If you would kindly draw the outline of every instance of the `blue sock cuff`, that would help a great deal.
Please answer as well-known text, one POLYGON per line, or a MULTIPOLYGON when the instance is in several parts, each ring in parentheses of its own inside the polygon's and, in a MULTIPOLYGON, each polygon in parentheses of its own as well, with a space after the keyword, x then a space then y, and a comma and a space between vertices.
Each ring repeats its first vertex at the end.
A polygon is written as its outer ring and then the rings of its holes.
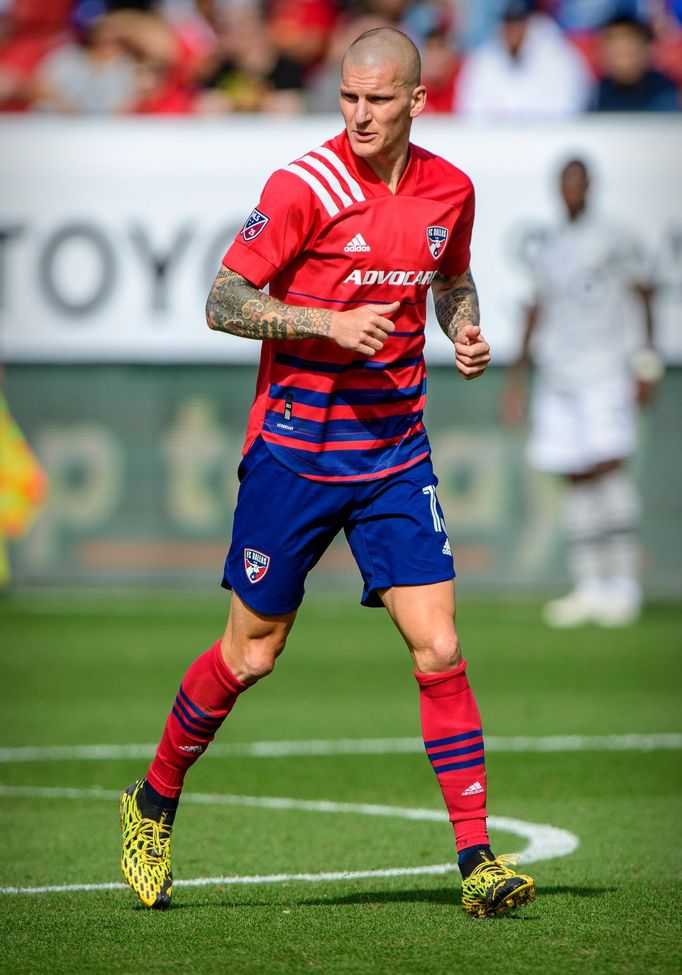
POLYGON ((146 797, 150 802, 159 807, 164 809, 173 810, 177 809, 179 802, 179 797, 167 797, 157 792, 146 779, 143 788, 146 797))
POLYGON ((480 852, 489 855, 490 859, 494 859, 490 846, 486 845, 482 845, 478 844, 461 850, 458 854, 458 865, 461 865, 468 857, 477 852, 480 852))

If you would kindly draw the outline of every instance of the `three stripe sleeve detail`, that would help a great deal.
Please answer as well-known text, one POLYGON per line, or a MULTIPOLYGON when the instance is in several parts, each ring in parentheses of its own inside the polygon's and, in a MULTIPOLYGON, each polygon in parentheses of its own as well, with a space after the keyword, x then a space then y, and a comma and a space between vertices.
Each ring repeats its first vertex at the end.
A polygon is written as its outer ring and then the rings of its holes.
POLYGON ((343 162, 334 152, 323 146, 304 156, 287 166, 286 170, 303 180, 310 187, 324 207, 330 217, 336 216, 340 211, 366 199, 359 184, 352 176, 343 162))

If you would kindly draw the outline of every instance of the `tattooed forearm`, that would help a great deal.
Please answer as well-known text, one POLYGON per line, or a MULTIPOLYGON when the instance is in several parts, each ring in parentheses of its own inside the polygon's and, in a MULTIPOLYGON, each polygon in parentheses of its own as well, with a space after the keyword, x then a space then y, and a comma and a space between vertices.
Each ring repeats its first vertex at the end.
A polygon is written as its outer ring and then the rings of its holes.
POLYGON ((444 333, 454 342, 462 325, 469 323, 479 326, 480 320, 480 313, 477 292, 470 269, 458 277, 449 277, 437 273, 434 279, 432 287, 437 320, 444 333))
POLYGON ((297 339, 329 335, 332 313, 324 309, 295 306, 289 305, 263 293, 239 275, 223 266, 216 277, 206 303, 206 319, 211 329, 259 340, 284 339, 297 339))

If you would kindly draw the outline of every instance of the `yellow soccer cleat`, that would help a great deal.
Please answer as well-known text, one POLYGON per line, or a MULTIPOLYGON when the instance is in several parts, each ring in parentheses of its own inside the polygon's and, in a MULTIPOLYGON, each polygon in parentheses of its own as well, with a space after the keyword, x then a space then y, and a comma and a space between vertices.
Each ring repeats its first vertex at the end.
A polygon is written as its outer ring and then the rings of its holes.
POLYGON ((138 796, 145 780, 134 781, 122 794, 120 801, 120 822, 123 839, 123 850, 121 858, 121 866, 125 881, 147 908, 166 909, 170 905, 172 893, 172 874, 170 856, 170 840, 172 827, 165 822, 165 816, 161 815, 160 821, 142 816, 138 796))
POLYGON ((503 854, 493 860, 485 860, 476 866, 471 873, 462 882, 462 904, 468 915, 475 918, 484 917, 501 916, 534 900, 536 895, 535 881, 530 877, 516 872, 512 867, 516 864, 519 855, 511 854, 503 854))

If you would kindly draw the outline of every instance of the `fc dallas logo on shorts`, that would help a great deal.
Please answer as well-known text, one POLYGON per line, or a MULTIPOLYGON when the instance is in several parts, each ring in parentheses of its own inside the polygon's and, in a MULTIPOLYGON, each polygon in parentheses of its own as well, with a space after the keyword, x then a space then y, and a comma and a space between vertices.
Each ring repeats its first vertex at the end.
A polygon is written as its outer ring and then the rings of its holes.
POLYGON ((246 242, 250 242, 262 232, 269 221, 269 217, 264 214, 255 208, 247 219, 240 232, 242 237, 246 242))
POLYGON ((247 577, 252 584, 254 584, 262 580, 267 573, 270 563, 270 557, 262 552, 248 548, 244 548, 244 566, 247 577))
POLYGON ((442 248, 446 243, 448 236, 448 229, 445 227, 433 225, 426 228, 426 232, 427 240, 429 248, 434 259, 438 258, 442 248))

